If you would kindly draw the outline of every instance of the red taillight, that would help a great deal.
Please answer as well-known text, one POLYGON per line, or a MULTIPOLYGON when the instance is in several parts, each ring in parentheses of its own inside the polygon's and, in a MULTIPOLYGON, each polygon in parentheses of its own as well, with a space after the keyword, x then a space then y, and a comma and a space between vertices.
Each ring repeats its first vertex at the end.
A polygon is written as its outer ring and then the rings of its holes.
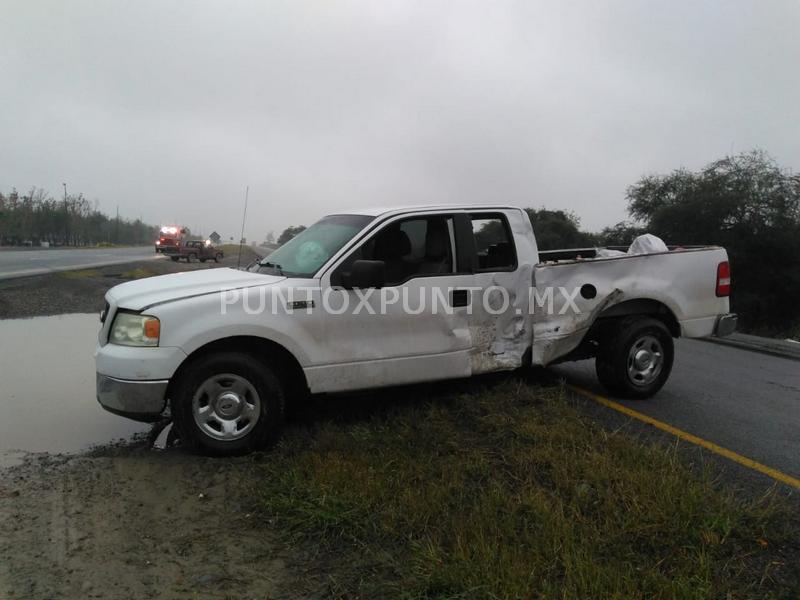
POLYGON ((726 297, 730 295, 731 285, 731 275, 729 261, 719 263, 717 270, 716 291, 716 297, 726 297))

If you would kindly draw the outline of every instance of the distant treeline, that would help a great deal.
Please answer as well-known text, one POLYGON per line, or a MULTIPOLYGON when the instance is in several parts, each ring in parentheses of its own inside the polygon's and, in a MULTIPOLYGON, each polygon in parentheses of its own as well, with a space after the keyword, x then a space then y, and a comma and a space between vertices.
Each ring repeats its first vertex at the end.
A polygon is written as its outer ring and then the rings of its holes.
POLYGON ((66 199, 55 199, 42 189, 32 188, 27 194, 21 194, 15 188, 8 194, 0 193, 0 245, 40 245, 44 243, 57 246, 85 246, 105 243, 134 245, 152 243, 158 234, 158 227, 146 224, 141 221, 110 217, 101 212, 82 195, 67 195, 66 199))

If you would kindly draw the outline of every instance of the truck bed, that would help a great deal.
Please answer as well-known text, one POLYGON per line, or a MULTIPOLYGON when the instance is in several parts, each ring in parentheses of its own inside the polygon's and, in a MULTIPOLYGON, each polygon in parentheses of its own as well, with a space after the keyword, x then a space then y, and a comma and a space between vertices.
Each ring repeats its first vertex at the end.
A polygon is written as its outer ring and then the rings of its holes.
MULTIPOLYGON (((559 263, 567 261, 587 260, 591 259, 604 260, 611 258, 629 258, 635 256, 650 256, 654 254, 640 255, 630 255, 614 257, 597 257, 597 252, 600 248, 594 247, 589 248, 561 249, 545 251, 539 251, 539 256, 540 264, 547 263, 559 263)), ((697 250, 702 250, 719 248, 715 246, 689 245, 668 245, 670 252, 678 251, 697 250)), ((629 246, 605 246, 601 249, 609 250, 613 250, 626 253, 629 246)))
POLYGON ((598 318, 623 315, 630 302, 647 302, 660 307, 677 326, 676 334, 687 337, 705 337, 713 334, 717 318, 729 310, 728 297, 716 297, 716 278, 718 265, 727 260, 727 251, 717 246, 672 247, 669 252, 597 258, 595 248, 559 250, 540 252, 540 259, 534 270, 534 288, 538 297, 531 300, 533 311, 533 363, 540 365, 550 364, 564 357, 578 347, 589 329, 598 318), (550 311, 542 298, 549 288, 553 297, 553 306, 550 311), (572 295, 577 312, 566 302, 565 295, 572 295))

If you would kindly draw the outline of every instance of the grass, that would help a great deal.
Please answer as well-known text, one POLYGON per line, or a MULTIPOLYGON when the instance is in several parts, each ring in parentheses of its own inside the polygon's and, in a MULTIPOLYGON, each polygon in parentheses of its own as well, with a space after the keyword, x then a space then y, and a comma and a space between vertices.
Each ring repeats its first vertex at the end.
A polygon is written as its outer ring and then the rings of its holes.
POLYGON ((794 322, 792 326, 786 329, 783 336, 784 339, 788 338, 789 339, 800 340, 800 319, 799 321, 794 322))
MULTIPOLYGON (((85 269, 81 270, 63 271, 58 273, 59 277, 72 280, 80 280, 94 278, 102 278, 103 274, 98 269, 85 269)), ((123 272, 118 276, 122 279, 132 280, 150 277, 158 273, 154 270, 144 267, 137 267, 123 272)))
POLYGON ((137 267, 130 270, 125 271, 120 274, 120 278, 133 280, 134 279, 140 279, 150 277, 157 274, 156 272, 150 269, 143 267, 137 267))
POLYGON ((62 271, 58 273, 59 276, 66 279, 84 279, 91 278, 100 277, 101 275, 99 271, 95 269, 82 269, 84 270, 68 271, 62 271))
MULTIPOLYGON (((224 245, 216 247, 221 250, 227 255, 236 256, 241 248, 238 244, 224 244, 224 245)), ((248 255, 255 255, 257 254, 253 248, 249 245, 246 244, 241 247, 243 256, 248 255)))
POLYGON ((397 400, 385 394, 374 402, 382 408, 361 418, 318 420, 311 428, 293 427, 259 470, 256 492, 265 515, 290 542, 314 548, 314 569, 327 573, 327 594, 344 598, 628 598, 793 597, 800 589, 786 580, 787 564, 775 548, 790 542, 782 506, 771 494, 757 500, 742 500, 721 489, 707 470, 699 473, 685 464, 677 451, 638 442, 622 433, 603 430, 571 407, 560 389, 532 386, 519 379, 498 386, 437 397, 397 400))
MULTIPOLYGON (((242 267, 243 267, 255 260, 262 258, 262 255, 257 252, 251 247, 247 245, 243 245, 241 249, 241 259, 239 259, 242 267)), ((239 256, 240 248, 238 244, 227 244, 217 247, 223 251, 226 258, 234 260, 237 260, 239 256)))

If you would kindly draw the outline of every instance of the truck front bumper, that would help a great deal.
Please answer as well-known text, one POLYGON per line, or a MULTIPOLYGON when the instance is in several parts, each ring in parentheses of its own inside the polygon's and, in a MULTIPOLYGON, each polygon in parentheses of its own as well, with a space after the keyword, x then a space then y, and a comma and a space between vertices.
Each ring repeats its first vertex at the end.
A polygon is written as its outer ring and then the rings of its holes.
POLYGON ((149 422, 158 421, 166 406, 166 392, 169 380, 144 381, 128 380, 119 379, 97 373, 96 378, 97 399, 102 407, 112 413, 138 421, 149 422))
POLYGON ((725 314, 718 317, 714 330, 714 335, 717 337, 723 337, 732 334, 736 329, 738 316, 735 314, 725 314))

